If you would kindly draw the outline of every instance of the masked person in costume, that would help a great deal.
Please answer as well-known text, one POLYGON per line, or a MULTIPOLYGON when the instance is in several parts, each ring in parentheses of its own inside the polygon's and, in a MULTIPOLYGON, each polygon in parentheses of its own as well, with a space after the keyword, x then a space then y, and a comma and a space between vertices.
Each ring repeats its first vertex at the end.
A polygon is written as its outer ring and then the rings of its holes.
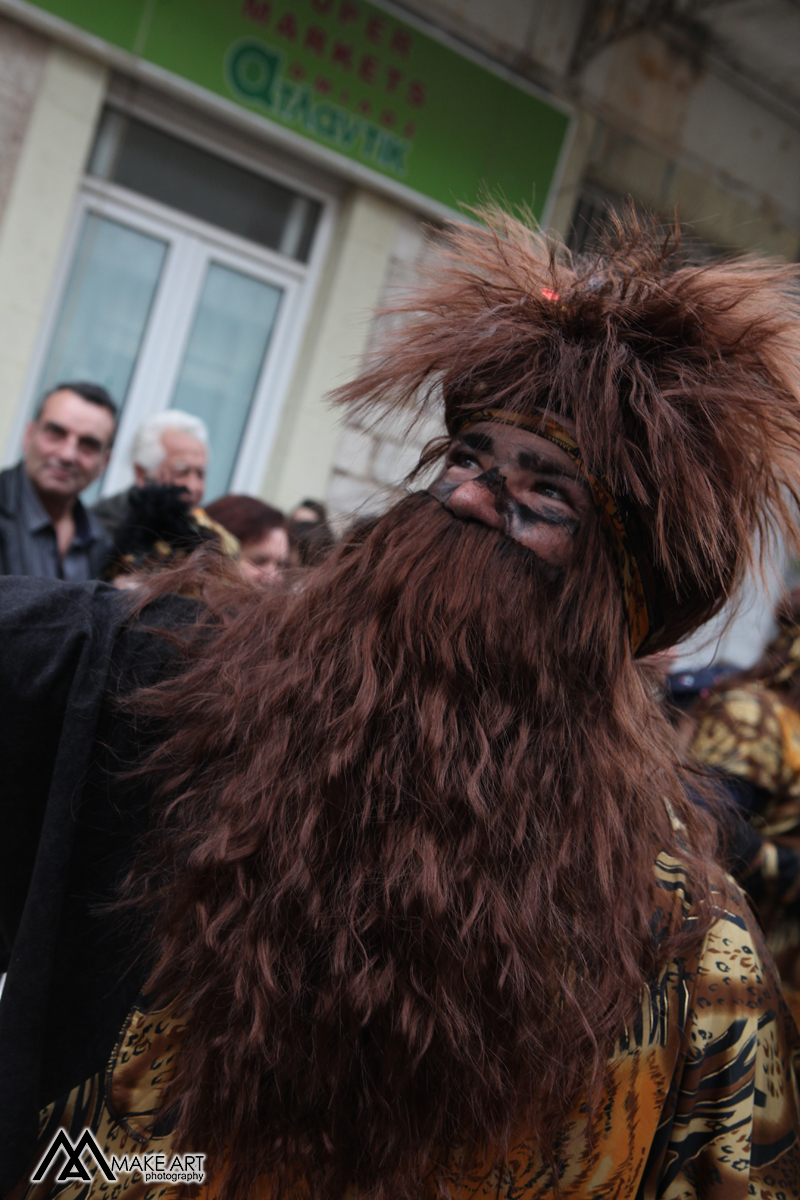
POLYGON ((694 713, 696 725, 692 746, 695 756, 725 778, 741 813, 749 819, 754 829, 750 853, 736 875, 755 902, 795 1016, 800 1016, 800 590, 795 589, 777 606, 778 636, 768 645, 760 661, 750 669, 726 679, 699 703, 694 713))
POLYGON ((29 799, 7 888, 6 925, 17 935, 0 1016, 7 1102, 0 1115, 18 1143, 4 1170, 14 1198, 145 1196, 135 1178, 78 1180, 28 1182, 57 1131, 90 1128, 105 1155, 202 1152, 209 1178, 198 1194, 230 1200, 509 1196, 582 1198, 800 1196, 800 1132, 793 1064, 800 1042, 759 931, 739 891, 716 864, 717 832, 708 810, 692 801, 672 732, 636 659, 671 645, 714 614, 737 586, 768 521, 790 532, 800 464, 800 364, 793 268, 761 263, 681 267, 667 246, 628 221, 602 255, 573 261, 522 225, 500 216, 483 228, 456 227, 430 284, 410 298, 379 359, 339 397, 370 412, 418 401, 443 413, 448 433, 424 458, 440 465, 430 491, 411 494, 302 577, 260 593, 234 579, 196 600, 197 557, 150 584, 149 601, 123 620, 103 585, 7 591, 5 693, 17 696, 2 732, 15 756, 8 794, 29 799), (20 735, 45 682, 47 739, 29 764, 20 735), (127 869, 121 904, 99 908, 127 869))

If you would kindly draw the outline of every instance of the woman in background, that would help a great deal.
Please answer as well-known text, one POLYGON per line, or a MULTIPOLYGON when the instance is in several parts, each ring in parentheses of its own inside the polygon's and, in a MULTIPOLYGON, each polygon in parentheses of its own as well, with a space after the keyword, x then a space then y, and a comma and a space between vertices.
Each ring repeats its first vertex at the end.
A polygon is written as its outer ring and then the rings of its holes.
POLYGON ((304 499, 293 511, 288 522, 294 561, 298 566, 315 566, 326 559, 336 545, 336 540, 328 522, 327 510, 324 504, 312 499, 304 499))
POLYGON ((240 566, 244 574, 255 583, 268 583, 276 579, 289 563, 290 541, 283 513, 252 496, 229 494, 215 501, 206 508, 207 514, 237 538, 241 546, 240 566))

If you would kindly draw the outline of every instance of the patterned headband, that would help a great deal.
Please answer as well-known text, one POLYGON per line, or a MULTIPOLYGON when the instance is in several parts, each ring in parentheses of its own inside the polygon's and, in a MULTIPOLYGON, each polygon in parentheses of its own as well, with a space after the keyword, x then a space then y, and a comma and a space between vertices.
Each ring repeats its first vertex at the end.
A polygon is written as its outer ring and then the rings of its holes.
POLYGON ((455 435, 480 422, 498 423, 520 427, 541 436, 563 450, 589 485, 602 528, 611 549, 621 584, 632 652, 636 654, 649 638, 659 632, 655 616, 659 609, 654 583, 647 559, 639 552, 635 554, 631 532, 634 523, 613 495, 602 479, 590 473, 585 466, 578 445, 566 429, 550 415, 539 409, 535 417, 501 409, 487 408, 465 414, 456 421, 453 431, 455 435))

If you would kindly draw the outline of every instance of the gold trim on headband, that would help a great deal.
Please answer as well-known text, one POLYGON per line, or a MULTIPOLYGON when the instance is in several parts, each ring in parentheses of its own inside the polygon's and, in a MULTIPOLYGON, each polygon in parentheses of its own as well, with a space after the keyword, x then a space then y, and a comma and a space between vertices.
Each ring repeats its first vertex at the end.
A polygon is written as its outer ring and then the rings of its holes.
POLYGON ((574 439, 560 423, 547 413, 540 411, 537 418, 502 409, 487 408, 464 415, 454 426, 455 435, 480 422, 498 423, 520 427, 537 434, 564 450, 589 485, 602 528, 612 552, 621 584, 632 652, 636 654, 651 632, 651 606, 648 602, 642 571, 633 550, 625 519, 618 503, 604 482, 586 469, 578 446, 574 439))

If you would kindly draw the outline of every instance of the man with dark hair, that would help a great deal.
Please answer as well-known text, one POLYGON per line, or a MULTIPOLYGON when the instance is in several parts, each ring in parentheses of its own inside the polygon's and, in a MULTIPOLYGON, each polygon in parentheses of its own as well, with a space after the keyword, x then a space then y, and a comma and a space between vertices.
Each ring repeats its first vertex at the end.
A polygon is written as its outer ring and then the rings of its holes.
POLYGON ((77 582, 98 578, 111 543, 101 523, 80 503, 80 493, 101 474, 107 464, 116 426, 117 407, 105 388, 86 382, 62 382, 46 393, 24 434, 22 462, 0 474, 0 574, 59 578, 77 582))
MULTIPOLYGON (((717 832, 638 658, 669 647, 721 608, 743 577, 757 536, 774 522, 791 540, 800 480, 800 327, 794 268, 765 263, 683 266, 668 243, 628 222, 601 255, 574 261, 518 222, 487 214, 487 227, 457 226, 435 280, 408 302, 375 363, 340 396, 362 409, 436 407, 448 431, 423 457, 440 468, 429 490, 407 496, 311 570, 261 592, 236 583, 235 567, 190 559, 169 578, 157 575, 134 616, 120 617, 104 589, 6 582, 0 754, 17 847, 0 842, 0 917, 15 946, 0 1015, 0 1146, 14 1147, 0 1173, 14 1200, 63 1195, 54 1175, 28 1182, 61 1129, 76 1143, 88 1128, 105 1156, 205 1154, 203 1200, 426 1200, 505 1196, 528 1200, 716 1200, 800 1196, 800 1123, 794 1067, 800 1036, 782 999, 770 955, 739 891, 717 864, 717 832), (26 755, 28 715, 46 703, 45 739, 26 755)), ((97 1171, 69 1194, 97 1200, 116 1186, 97 1171)), ((122 1172, 119 1191, 145 1187, 122 1172)), ((166 1200, 168 1180, 147 1193, 166 1200)))

